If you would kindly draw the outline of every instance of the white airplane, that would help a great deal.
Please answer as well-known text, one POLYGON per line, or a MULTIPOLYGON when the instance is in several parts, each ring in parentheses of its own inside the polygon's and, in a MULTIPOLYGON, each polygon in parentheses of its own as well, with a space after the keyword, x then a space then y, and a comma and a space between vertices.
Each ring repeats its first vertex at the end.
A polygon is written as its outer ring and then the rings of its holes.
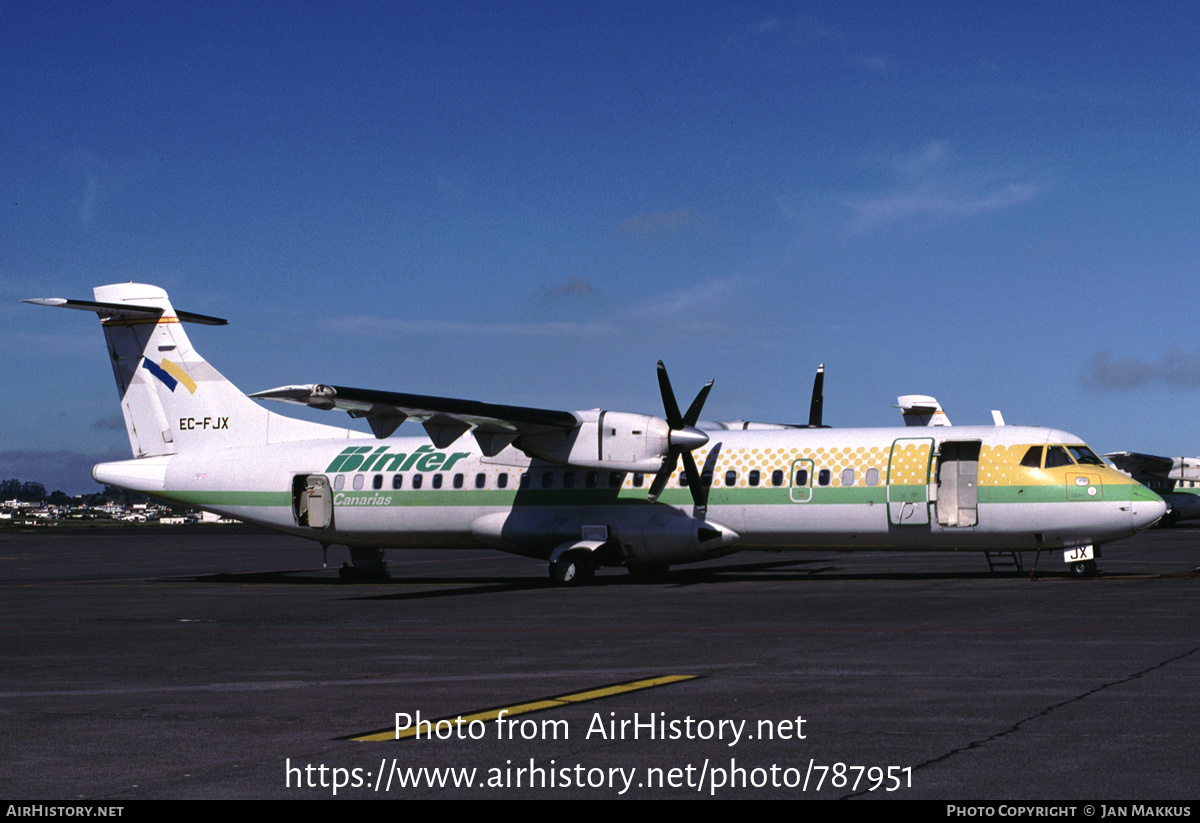
POLYGON ((92 300, 39 299, 26 302, 97 312, 105 333, 134 459, 95 465, 95 480, 334 545, 346 545, 358 572, 385 571, 384 548, 491 547, 548 561, 553 579, 561 583, 584 582, 599 565, 624 565, 632 573, 659 573, 671 565, 701 561, 741 550, 1061 550, 1075 574, 1093 574, 1098 546, 1151 526, 1167 509, 1161 498, 1105 464, 1077 437, 1057 429, 1014 427, 955 427, 949 430, 786 428, 702 431, 696 427, 711 381, 682 415, 661 362, 658 373, 665 417, 603 410, 559 411, 324 385, 286 386, 250 396, 348 412, 367 421, 375 436, 273 414, 239 391, 193 349, 181 323, 225 324, 221 319, 175 311, 161 288, 131 283, 97 287, 92 300), (422 422, 426 437, 392 436, 405 419, 422 422))
POLYGON ((1166 501, 1171 509, 1162 521, 1167 524, 1173 524, 1186 519, 1200 519, 1200 458, 1178 457, 1167 457, 1129 452, 1117 452, 1103 455, 1120 470, 1129 474, 1134 479, 1156 492, 1166 501))

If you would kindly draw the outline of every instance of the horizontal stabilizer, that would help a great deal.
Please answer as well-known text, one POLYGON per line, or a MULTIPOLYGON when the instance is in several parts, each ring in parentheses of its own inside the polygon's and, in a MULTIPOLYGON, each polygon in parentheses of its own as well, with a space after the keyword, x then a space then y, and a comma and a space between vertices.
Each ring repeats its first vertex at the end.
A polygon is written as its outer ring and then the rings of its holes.
MULTIPOLYGON (((95 312, 103 319, 113 318, 126 319, 159 318, 164 314, 164 309, 160 307, 135 305, 59 298, 34 298, 21 301, 31 304, 54 307, 68 308, 95 312)), ((181 321, 207 325, 228 325, 228 320, 189 312, 174 311, 174 315, 181 321)))

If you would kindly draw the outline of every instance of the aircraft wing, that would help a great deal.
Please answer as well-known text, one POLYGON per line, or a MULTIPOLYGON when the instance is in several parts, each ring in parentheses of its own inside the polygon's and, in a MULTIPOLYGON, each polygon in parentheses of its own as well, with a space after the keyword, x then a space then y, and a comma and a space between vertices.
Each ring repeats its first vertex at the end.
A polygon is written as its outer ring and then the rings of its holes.
POLYGON ((572 412, 487 403, 478 401, 317 384, 278 387, 250 395, 250 397, 288 402, 326 410, 339 409, 356 418, 366 418, 377 438, 389 437, 403 421, 410 420, 422 423, 435 445, 444 448, 472 429, 485 453, 495 454, 521 435, 546 435, 558 431, 565 433, 575 430, 582 422, 582 418, 572 412))
POLYGON ((658 377, 667 417, 605 410, 565 411, 496 404, 460 399, 315 384, 286 386, 248 395, 252 397, 294 403, 327 410, 340 409, 357 418, 366 418, 376 438, 388 438, 406 419, 420 422, 437 448, 446 448, 470 430, 485 455, 494 456, 510 445, 531 457, 558 464, 606 470, 656 474, 649 493, 654 502, 681 458, 688 470, 689 485, 698 510, 705 508, 706 492, 690 452, 708 443, 708 435, 694 427, 712 383, 705 384, 685 415, 681 414, 662 361, 658 362, 658 377))
POLYGON ((1142 476, 1166 478, 1176 463, 1173 458, 1131 452, 1105 453, 1104 458, 1108 459, 1119 469, 1135 477, 1142 476))

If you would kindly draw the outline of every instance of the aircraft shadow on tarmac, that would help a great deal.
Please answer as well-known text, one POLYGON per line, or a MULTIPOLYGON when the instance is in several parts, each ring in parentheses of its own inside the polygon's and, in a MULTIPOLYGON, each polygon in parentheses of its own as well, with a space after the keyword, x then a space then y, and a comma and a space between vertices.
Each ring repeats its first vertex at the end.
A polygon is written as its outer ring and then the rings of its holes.
MULTIPOLYGON (((778 559, 673 570, 654 580, 637 579, 623 572, 600 573, 590 582, 588 588, 616 586, 674 587, 752 582, 919 581, 953 580, 968 581, 1030 579, 1029 570, 974 571, 929 569, 896 571, 880 570, 875 562, 861 571, 854 570, 852 561, 822 557, 778 559)), ((403 600, 449 597, 559 588, 550 579, 537 575, 421 575, 393 573, 390 580, 347 583, 327 570, 310 568, 220 573, 163 578, 164 582, 185 582, 244 585, 303 585, 342 586, 353 599, 403 600), (387 586, 413 586, 430 587, 417 591, 386 591, 387 586)), ((1039 570, 1035 579, 1046 580, 1068 579, 1066 571, 1039 570)))

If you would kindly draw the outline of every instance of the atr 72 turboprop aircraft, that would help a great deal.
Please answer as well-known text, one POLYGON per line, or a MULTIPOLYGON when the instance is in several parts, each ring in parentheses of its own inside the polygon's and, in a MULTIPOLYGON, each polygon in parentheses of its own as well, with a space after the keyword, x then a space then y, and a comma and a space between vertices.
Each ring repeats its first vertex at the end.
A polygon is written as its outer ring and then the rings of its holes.
POLYGON ((741 550, 1064 550, 1064 558, 1080 575, 1094 571, 1095 547, 1152 525, 1167 509, 1160 497, 1101 462, 1080 439, 1061 430, 1018 427, 955 427, 943 430, 777 427, 701 430, 697 424, 711 381, 682 415, 661 362, 658 373, 665 417, 603 410, 559 411, 316 384, 277 388, 246 397, 194 351, 181 323, 225 324, 221 319, 175 311, 161 288, 131 283, 97 287, 92 301, 51 298, 26 302, 97 312, 104 329, 134 459, 95 465, 96 481, 223 514, 330 545, 346 545, 359 572, 384 572, 383 548, 491 547, 548 561, 554 581, 580 583, 601 565, 624 565, 632 573, 662 573, 669 565, 701 561, 741 550), (270 413, 249 397, 293 402, 367 419, 374 436, 270 413), (405 419, 421 422, 428 437, 393 437, 405 419), (1053 465, 1042 456, 1051 453, 1067 458, 1053 465))

